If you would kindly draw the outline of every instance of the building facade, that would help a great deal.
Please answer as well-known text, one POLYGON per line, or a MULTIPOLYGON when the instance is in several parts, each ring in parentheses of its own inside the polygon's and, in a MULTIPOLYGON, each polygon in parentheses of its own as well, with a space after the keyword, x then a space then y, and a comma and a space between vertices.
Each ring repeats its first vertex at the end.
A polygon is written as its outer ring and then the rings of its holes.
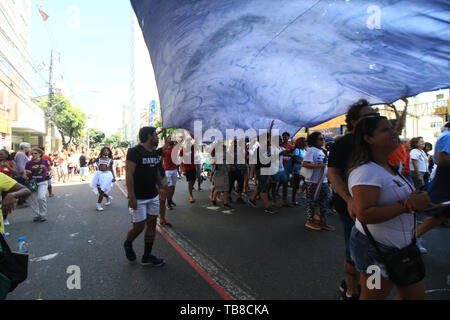
POLYGON ((31 0, 8 0, 0 2, 0 146, 10 150, 17 150, 20 143, 24 141, 29 142, 33 146, 42 146, 45 133, 45 124, 44 111, 31 101, 31 97, 33 89, 30 84, 31 80, 31 65, 30 53, 31 31, 31 0))
MULTIPOLYGON (((421 136, 427 142, 434 144, 441 133, 441 127, 449 120, 450 108, 450 89, 444 89, 435 91, 422 93, 416 96, 408 98, 408 112, 404 129, 400 137, 409 139, 421 136)), ((340 135, 345 135, 347 131, 345 120, 345 115, 341 115, 317 126, 309 129, 309 132, 320 131, 325 135, 333 138, 340 135)), ((383 105, 375 105, 374 108, 377 108, 381 115, 385 116, 389 119, 396 119, 394 111, 390 108, 383 105)), ((404 109, 404 102, 400 100, 393 103, 401 114, 404 109)), ((299 132, 296 136, 306 136, 306 132, 299 132)))
POLYGON ((131 9, 131 30, 132 34, 131 49, 130 89, 130 105, 123 108, 123 121, 122 130, 126 131, 125 137, 132 145, 138 143, 138 133, 140 128, 144 126, 153 125, 161 119, 159 104, 159 98, 153 68, 148 49, 145 42, 142 31, 140 27, 134 12, 131 9))

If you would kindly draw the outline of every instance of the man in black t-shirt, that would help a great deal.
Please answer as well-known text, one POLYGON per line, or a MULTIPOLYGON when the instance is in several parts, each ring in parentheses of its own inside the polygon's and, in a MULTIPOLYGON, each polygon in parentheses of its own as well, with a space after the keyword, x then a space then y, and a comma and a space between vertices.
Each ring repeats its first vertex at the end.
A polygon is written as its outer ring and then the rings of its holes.
POLYGON ((85 152, 83 151, 79 159, 80 173, 80 181, 86 181, 86 179, 88 172, 88 167, 87 160, 85 154, 85 152))
POLYGON ((336 141, 334 145, 331 147, 328 164, 328 172, 327 177, 336 191, 335 201, 334 205, 337 212, 338 212, 344 227, 344 233, 346 252, 346 257, 344 263, 345 278, 339 287, 342 300, 358 300, 359 296, 358 287, 359 273, 356 269, 350 255, 349 242, 351 231, 354 225, 355 215, 353 211, 353 200, 348 189, 346 176, 352 150, 353 133, 358 122, 363 118, 367 116, 376 115, 376 111, 370 106, 366 100, 361 100, 349 107, 346 118, 346 122, 350 133, 336 141))
POLYGON ((133 226, 128 232, 124 245, 126 256, 130 261, 136 260, 136 255, 132 247, 132 243, 142 232, 146 228, 144 237, 145 245, 144 254, 140 263, 144 266, 150 265, 155 266, 160 266, 164 264, 164 260, 158 258, 152 254, 153 243, 155 238, 156 226, 160 206, 158 188, 162 188, 162 182, 159 168, 161 160, 159 151, 153 149, 158 143, 158 139, 155 127, 142 127, 139 133, 139 138, 141 143, 137 146, 128 150, 126 161, 126 183, 128 191, 128 205, 132 219, 133 226))

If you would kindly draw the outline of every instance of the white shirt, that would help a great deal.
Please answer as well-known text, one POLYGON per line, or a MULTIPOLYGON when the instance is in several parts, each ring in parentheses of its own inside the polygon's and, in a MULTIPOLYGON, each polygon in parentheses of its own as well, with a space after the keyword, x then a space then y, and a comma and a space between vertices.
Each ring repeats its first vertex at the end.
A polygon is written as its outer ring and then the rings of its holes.
POLYGON ((413 159, 418 161, 418 164, 417 162, 419 172, 428 172, 427 167, 428 159, 426 153, 422 150, 415 148, 410 151, 410 170, 415 172, 414 167, 412 161, 413 159))
MULTIPOLYGON (((400 200, 405 199, 411 194, 414 187, 409 185, 399 176, 391 174, 382 167, 372 161, 353 170, 349 176, 348 185, 349 191, 353 198, 352 187, 362 185, 380 187, 380 192, 377 204, 379 206, 384 206, 393 204, 400 200)), ((387 246, 401 249, 411 244, 414 233, 414 214, 404 213, 385 222, 374 224, 367 224, 368 229, 376 241, 387 246)), ((355 226, 361 233, 365 234, 364 230, 360 222, 356 219, 355 226)))
MULTIPOLYGON (((315 164, 320 164, 324 163, 325 156, 324 152, 320 149, 315 147, 312 147, 308 148, 304 157, 303 161, 309 162, 315 164)), ((308 182, 314 183, 318 183, 318 181, 322 169, 320 168, 313 168, 315 169, 308 168, 309 170, 313 170, 313 172, 309 180, 305 180, 308 182)), ((328 182, 327 177, 327 172, 328 168, 326 165, 324 173, 324 178, 322 182, 322 183, 326 183, 328 182)))

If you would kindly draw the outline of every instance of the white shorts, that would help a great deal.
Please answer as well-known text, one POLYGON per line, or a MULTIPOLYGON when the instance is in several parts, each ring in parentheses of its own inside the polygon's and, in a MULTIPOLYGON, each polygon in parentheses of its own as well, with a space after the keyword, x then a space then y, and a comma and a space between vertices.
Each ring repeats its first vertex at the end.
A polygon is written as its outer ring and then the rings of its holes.
POLYGON ((159 195, 152 199, 142 200, 137 200, 137 209, 135 210, 129 207, 129 211, 132 218, 132 223, 138 223, 146 220, 148 215, 155 216, 159 216, 159 210, 160 206, 159 195))
POLYGON ((167 170, 166 169, 165 174, 167 178, 168 184, 169 187, 174 186, 175 188, 177 180, 177 175, 178 173, 176 169, 174 170, 167 170))
POLYGON ((88 167, 81 167, 80 170, 80 176, 87 176, 88 174, 88 167))

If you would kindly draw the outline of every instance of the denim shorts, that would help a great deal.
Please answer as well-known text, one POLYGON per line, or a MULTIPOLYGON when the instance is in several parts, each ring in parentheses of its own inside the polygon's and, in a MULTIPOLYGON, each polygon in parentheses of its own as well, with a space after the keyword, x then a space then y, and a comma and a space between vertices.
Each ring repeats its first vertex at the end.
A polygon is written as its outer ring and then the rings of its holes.
MULTIPOLYGON (((351 259, 355 262, 355 267, 359 272, 367 274, 367 269, 369 266, 376 265, 380 268, 381 273, 381 277, 386 280, 390 280, 387 272, 386 267, 382 260, 382 258, 377 252, 375 248, 371 243, 368 237, 363 234, 354 226, 351 233, 350 238, 350 251, 351 259)), ((390 247, 376 242, 382 254, 389 255, 398 252, 398 248, 390 247)))
POLYGON ((347 263, 353 266, 354 266, 354 263, 351 257, 350 250, 350 238, 353 226, 355 225, 354 221, 350 218, 349 214, 346 212, 343 214, 339 212, 339 217, 341 221, 344 228, 345 251, 345 259, 347 263))

